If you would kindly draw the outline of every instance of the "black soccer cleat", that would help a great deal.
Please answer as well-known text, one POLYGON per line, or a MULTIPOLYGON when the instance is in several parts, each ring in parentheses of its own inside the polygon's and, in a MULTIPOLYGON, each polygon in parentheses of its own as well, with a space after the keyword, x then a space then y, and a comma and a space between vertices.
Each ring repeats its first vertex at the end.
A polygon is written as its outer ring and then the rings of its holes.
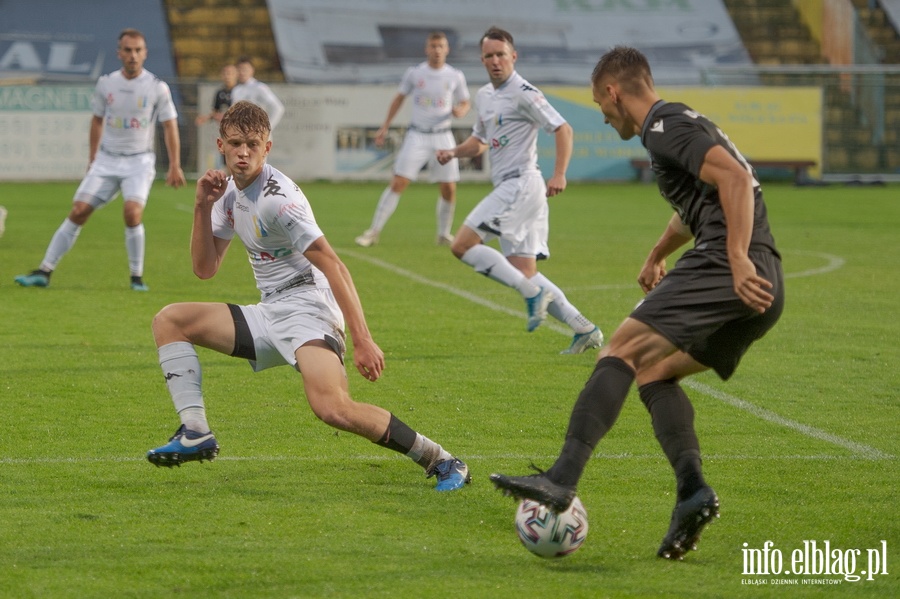
POLYGON ((572 503, 576 495, 576 490, 574 486, 561 485, 552 481, 543 471, 537 474, 526 476, 507 476, 495 473, 490 475, 490 479, 498 490, 503 491, 504 495, 511 496, 517 499, 529 499, 544 505, 555 513, 561 513, 567 510, 572 503))
POLYGON ((687 551, 696 550, 704 526, 719 516, 719 500, 711 487, 703 487, 686 500, 677 502, 672 514, 670 527, 657 553, 658 557, 674 560, 682 560, 687 551))

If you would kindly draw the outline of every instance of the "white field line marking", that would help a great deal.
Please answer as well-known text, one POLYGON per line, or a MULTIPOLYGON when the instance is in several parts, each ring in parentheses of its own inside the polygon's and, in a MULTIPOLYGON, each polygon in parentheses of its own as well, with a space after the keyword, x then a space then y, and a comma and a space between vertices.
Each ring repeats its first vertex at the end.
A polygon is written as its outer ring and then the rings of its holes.
POLYGON ((894 456, 867 445, 858 443, 781 416, 774 412, 718 390, 706 384, 693 380, 683 380, 684 385, 707 395, 727 404, 745 411, 763 420, 780 425, 813 438, 845 448, 858 455, 870 460, 881 459, 892 459, 894 456))
POLYGON ((823 274, 834 271, 842 267, 846 263, 845 259, 839 256, 821 252, 798 250, 789 250, 788 253, 822 258, 826 261, 826 265, 821 267, 809 269, 794 273, 785 273, 785 278, 799 278, 823 274))
MULTIPOLYGON (((785 427, 808 436, 846 449, 866 459, 890 459, 894 456, 864 444, 858 443, 781 416, 771 411, 741 399, 719 391, 712 387, 692 380, 684 380, 685 385, 729 405, 743 410, 759 418, 785 427)), ((352 250, 340 249, 338 253, 366 262, 425 285, 440 289, 496 311, 518 317, 523 317, 523 311, 512 310, 468 292, 462 291, 447 284, 432 280, 418 274, 385 261, 352 250)), ((569 336, 570 330, 554 323, 546 323, 548 328, 569 336)), ((831 257, 837 259, 829 263, 832 270, 840 267, 844 263, 841 258, 831 257)))
MULTIPOLYGON (((524 301, 522 310, 515 310, 496 303, 474 294, 455 288, 448 284, 432 280, 413 272, 384 261, 352 250, 342 249, 336 251, 341 255, 346 255, 374 265, 419 283, 439 289, 460 297, 474 303, 505 314, 524 319, 525 313, 524 301)), ((553 322, 546 321, 543 326, 571 337, 571 329, 553 322)))

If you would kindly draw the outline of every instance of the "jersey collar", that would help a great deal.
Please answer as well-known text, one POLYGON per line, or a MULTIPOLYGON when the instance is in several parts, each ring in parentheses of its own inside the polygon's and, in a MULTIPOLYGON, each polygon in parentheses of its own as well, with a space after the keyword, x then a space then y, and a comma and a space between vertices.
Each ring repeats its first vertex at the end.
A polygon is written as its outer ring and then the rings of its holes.
POLYGON ((652 124, 655 118, 655 114, 662 106, 666 104, 665 100, 660 99, 652 106, 645 119, 642 126, 641 135, 642 140, 652 124))

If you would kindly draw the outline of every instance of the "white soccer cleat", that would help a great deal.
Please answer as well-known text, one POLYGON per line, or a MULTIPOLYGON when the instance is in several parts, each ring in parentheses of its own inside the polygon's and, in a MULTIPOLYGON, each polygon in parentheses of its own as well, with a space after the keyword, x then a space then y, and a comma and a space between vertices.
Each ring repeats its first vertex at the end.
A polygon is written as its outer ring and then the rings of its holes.
POLYGON ((560 352, 562 354, 580 354, 589 349, 600 348, 603 343, 604 339, 603 335, 599 328, 595 326, 593 330, 587 333, 575 334, 571 343, 568 348, 560 352))
POLYGON ((362 247, 370 247, 377 244, 379 240, 379 233, 368 228, 364 233, 359 236, 355 238, 355 243, 362 247))
POLYGON ((454 238, 452 235, 446 234, 439 234, 436 238, 436 245, 441 246, 449 246, 453 244, 454 238))
POLYGON ((527 331, 532 332, 543 323, 547 316, 547 308, 554 298, 553 293, 541 287, 539 293, 535 296, 531 298, 525 298, 527 313, 527 331))

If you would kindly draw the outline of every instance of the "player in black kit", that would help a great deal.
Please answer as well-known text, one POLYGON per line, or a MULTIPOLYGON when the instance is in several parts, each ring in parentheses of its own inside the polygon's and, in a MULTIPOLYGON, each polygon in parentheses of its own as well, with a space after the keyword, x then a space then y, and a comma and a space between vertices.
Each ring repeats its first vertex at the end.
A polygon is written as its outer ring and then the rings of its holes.
POLYGON ((650 156, 660 191, 676 212, 652 249, 637 278, 646 295, 600 353, 596 366, 574 405, 562 451, 550 470, 529 476, 490 475, 495 485, 509 495, 536 500, 556 511, 565 511, 575 496, 578 481, 598 442, 614 424, 633 381, 651 417, 654 432, 673 468, 677 483, 677 498, 669 529, 657 553, 666 559, 681 559, 688 550, 695 549, 704 526, 719 514, 718 496, 703 478, 693 408, 678 380, 711 368, 725 381, 732 375, 745 351, 774 325, 784 308, 784 286, 780 258, 769 228, 765 206, 756 173, 717 125, 683 104, 666 102, 658 97, 646 57, 636 49, 619 45, 602 56, 592 74, 593 97, 608 122, 624 140, 639 135, 650 156), (666 258, 693 238, 694 244, 667 274, 666 258))

